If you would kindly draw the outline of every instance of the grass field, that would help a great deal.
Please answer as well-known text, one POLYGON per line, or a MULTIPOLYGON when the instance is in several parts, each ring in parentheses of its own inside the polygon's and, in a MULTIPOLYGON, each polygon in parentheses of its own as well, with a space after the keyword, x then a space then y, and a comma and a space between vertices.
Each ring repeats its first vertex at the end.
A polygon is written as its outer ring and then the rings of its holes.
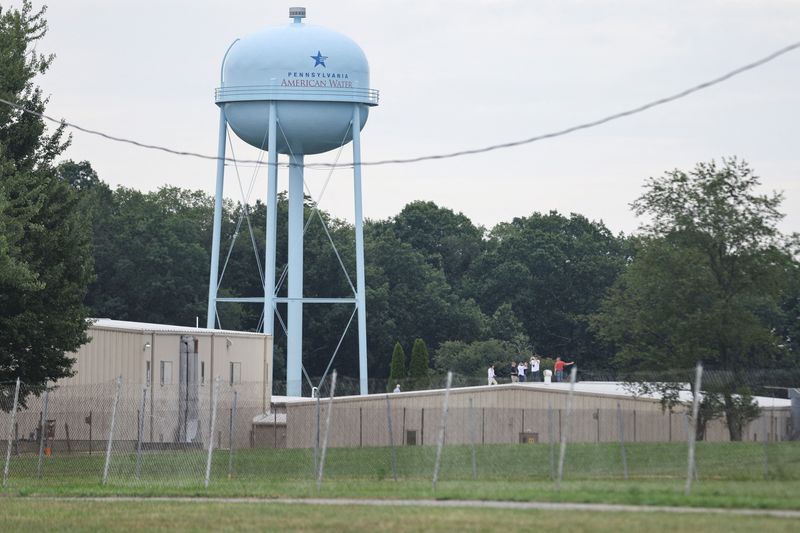
POLYGON ((0 531, 28 531, 38 529, 123 531, 140 529, 158 531, 216 530, 223 531, 279 530, 300 531, 516 531, 542 529, 557 531, 795 531, 799 527, 797 518, 695 513, 631 513, 566 510, 419 507, 391 505, 395 500, 480 500, 498 502, 559 502, 800 510, 800 445, 796 443, 770 443, 766 453, 762 443, 700 443, 697 449, 698 478, 689 496, 684 495, 687 449, 682 443, 635 443, 626 445, 629 478, 624 480, 621 450, 616 444, 570 444, 567 450, 563 481, 559 490, 551 477, 556 452, 548 444, 479 446, 475 451, 476 479, 473 479, 472 450, 467 446, 447 446, 443 452, 440 480, 434 492, 431 481, 435 455, 434 447, 403 447, 396 450, 397 481, 393 475, 391 448, 329 449, 324 480, 319 491, 314 478, 314 451, 285 449, 238 450, 233 456, 230 479, 228 475, 230 453, 219 449, 213 455, 210 487, 203 486, 207 454, 197 450, 146 452, 141 457, 138 477, 136 454, 113 453, 107 486, 101 486, 104 454, 58 454, 45 458, 39 478, 37 455, 13 456, 8 486, 0 495, 0 531), (386 506, 293 504, 269 502, 280 498, 320 498, 386 499, 386 506), (160 500, 118 501, 113 496, 169 496, 255 498, 254 502, 166 501, 160 500), (103 501, 65 498, 110 497, 103 501))
POLYGON ((431 484, 435 451, 433 447, 403 447, 397 449, 397 481, 393 480, 390 448, 328 449, 324 481, 319 492, 314 481, 314 450, 239 450, 234 454, 232 478, 228 478, 229 453, 223 449, 214 453, 210 488, 203 488, 206 456, 201 452, 148 452, 141 457, 140 476, 136 478, 136 456, 128 453, 113 454, 108 484, 102 487, 103 455, 55 455, 44 460, 41 479, 36 478, 37 456, 14 456, 6 495, 67 495, 71 496, 136 495, 148 496, 193 495, 263 497, 341 497, 401 499, 421 498, 613 503, 787 509, 800 509, 800 443, 770 443, 768 450, 768 472, 765 478, 764 445, 753 443, 705 443, 698 443, 697 458, 699 477, 689 497, 683 494, 686 472, 686 444, 674 443, 638 443, 626 445, 629 479, 625 481, 619 446, 612 444, 571 444, 568 448, 561 490, 557 490, 551 478, 551 452, 548 444, 520 445, 487 445, 476 448, 476 479, 472 480, 472 455, 469 446, 447 446, 443 453, 440 481, 434 493, 431 484))
POLYGON ((346 531, 350 532, 413 531, 527 531, 538 530, 580 532, 585 531, 641 532, 683 531, 726 532, 754 531, 787 532, 797 530, 797 519, 756 516, 736 516, 720 514, 639 513, 521 510, 469 508, 330 506, 269 503, 228 503, 141 501, 137 502, 97 501, 43 501, 32 498, 7 498, 0 500, 0 521, 3 531, 30 531, 54 529, 61 531, 128 531, 132 530, 171 531, 213 530, 218 531, 346 531))

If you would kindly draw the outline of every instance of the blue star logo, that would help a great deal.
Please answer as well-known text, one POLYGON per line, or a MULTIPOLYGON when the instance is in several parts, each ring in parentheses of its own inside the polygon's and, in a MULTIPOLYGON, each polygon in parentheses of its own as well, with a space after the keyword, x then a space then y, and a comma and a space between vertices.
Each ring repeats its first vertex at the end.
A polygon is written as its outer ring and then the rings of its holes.
POLYGON ((316 56, 309 56, 316 61, 314 67, 321 65, 326 68, 325 60, 329 57, 327 56, 323 56, 320 51, 318 51, 316 56))

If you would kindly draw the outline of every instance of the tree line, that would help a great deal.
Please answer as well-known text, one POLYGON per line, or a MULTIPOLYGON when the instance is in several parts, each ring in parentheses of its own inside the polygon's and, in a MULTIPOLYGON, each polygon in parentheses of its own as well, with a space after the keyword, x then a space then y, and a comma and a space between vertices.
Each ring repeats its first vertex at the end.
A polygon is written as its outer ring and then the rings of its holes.
MULTIPOLYGON (((374 377, 387 377, 396 342, 407 349, 419 338, 431 347, 431 371, 481 375, 492 362, 502 371, 512 359, 536 354, 577 360, 584 371, 691 368, 698 359, 723 369, 795 365, 797 352, 798 266, 795 253, 796 237, 779 233, 781 194, 758 194, 760 181, 746 163, 732 158, 650 178, 632 208, 648 220, 637 235, 614 235, 602 222, 589 220, 579 214, 535 213, 487 229, 446 207, 423 201, 412 202, 391 218, 365 221, 369 366, 374 377)), ((86 163, 66 162, 56 166, 56 176, 76 192, 81 211, 90 218, 95 278, 84 299, 93 316, 186 325, 205 319, 213 200, 207 193, 166 186, 153 193, 106 185, 86 163)), ((329 238, 335 242, 342 263, 351 274, 355 265, 352 224, 332 216, 306 200, 306 219, 312 219, 305 234, 305 294, 310 297, 348 295, 349 287, 329 238)), ((257 295, 263 293, 254 258, 264 256, 265 205, 259 201, 249 205, 227 201, 223 207, 223 243, 235 241, 228 257, 223 246, 224 273, 220 295, 257 295), (249 213, 250 223, 241 222, 244 210, 249 213)), ((352 311, 348 306, 308 306, 305 312, 304 364, 310 375, 321 375, 352 311)), ((260 326, 261 305, 218 304, 223 328, 252 330, 260 326)), ((357 374, 357 340, 354 329, 344 338, 336 366, 343 375, 357 374)), ((278 200, 278 272, 287 260, 286 197, 278 200)))
MULTIPOLYGON (((567 217, 555 212, 518 218, 487 231, 461 214, 428 201, 410 202, 398 215, 382 220, 365 220, 365 239, 369 367, 373 376, 387 378, 394 344, 409 347, 419 338, 432 348, 431 366, 434 373, 454 366, 461 373, 477 372, 495 358, 519 357, 534 351, 548 355, 569 355, 583 360, 588 367, 607 368, 614 353, 590 330, 589 317, 632 255, 628 237, 614 235, 602 224, 574 214, 567 217)), ((81 212, 90 219, 95 279, 88 287, 85 301, 91 316, 192 326, 198 318, 205 323, 213 198, 202 192, 166 186, 152 193, 121 187, 110 189, 85 162, 65 161, 55 168, 56 177, 76 191, 81 212)), ((305 235, 304 292, 309 297, 348 296, 349 285, 327 235, 335 242, 340 259, 352 277, 355 263, 352 225, 332 216, 306 201, 306 218, 312 218, 305 235)), ((255 258, 264 256, 265 203, 258 201, 249 206, 227 201, 223 207, 223 243, 234 241, 229 256, 223 245, 221 295, 263 295, 255 258), (250 223, 239 222, 245 209, 249 214, 250 223)), ((310 376, 322 374, 353 310, 348 306, 308 306, 304 315, 304 364, 310 376)), ((255 330, 263 319, 260 305, 219 303, 220 325, 226 329, 255 330)), ((357 339, 354 328, 344 338, 336 364, 341 375, 357 375, 357 339)), ((287 260, 286 198, 282 195, 278 202, 278 273, 287 260)), ((284 350, 282 335, 278 334, 278 350, 284 350)))
MULTIPOLYGON (((589 377, 612 373, 648 387, 654 379, 637 378, 638 372, 682 372, 699 361, 716 374, 704 395, 703 417, 724 417, 733 438, 741 438, 741 428, 753 414, 751 375, 753 369, 783 369, 787 384, 796 386, 800 319, 800 270, 797 235, 779 232, 782 195, 762 192, 761 181, 747 163, 732 157, 649 178, 631 208, 645 222, 635 235, 614 234, 602 223, 577 214, 533 213, 486 229, 447 207, 424 201, 408 203, 395 217, 365 221, 368 364, 372 377, 388 377, 398 343, 403 354, 421 338, 425 356, 404 363, 412 384, 449 371, 482 377, 493 362, 501 375, 510 361, 536 353, 546 357, 567 356, 589 377), (429 373, 417 367, 429 359, 429 373)), ((188 325, 205 320, 213 201, 207 193, 166 186, 152 193, 107 185, 88 162, 60 161, 71 139, 61 126, 48 133, 41 117, 4 105, 0 106, 0 382, 22 377, 32 393, 73 371, 68 353, 86 342, 86 317, 188 325)), ((41 114, 48 101, 34 80, 46 72, 54 57, 38 53, 35 46, 47 30, 43 12, 24 0, 20 9, 0 10, 0 96, 41 114)), ((349 283, 339 263, 354 273, 353 227, 306 201, 306 215, 304 291, 311 298, 349 295, 349 283)), ((264 258, 265 205, 260 201, 247 205, 228 200, 223 207, 223 235, 231 247, 218 296, 263 294, 255 258, 264 258)), ((304 306, 304 366, 311 376, 321 376, 341 340, 335 365, 342 376, 358 375, 356 330, 339 339, 353 311, 348 306, 304 306)), ((224 329, 256 330, 261 322, 261 305, 219 304, 219 318, 224 329)), ((278 272, 286 262, 286 197, 278 200, 278 272)), ((657 381, 666 403, 688 376, 679 373, 657 381)), ((276 336, 275 380, 285 375, 285 337, 276 336)), ((772 373, 772 384, 785 384, 772 373)))

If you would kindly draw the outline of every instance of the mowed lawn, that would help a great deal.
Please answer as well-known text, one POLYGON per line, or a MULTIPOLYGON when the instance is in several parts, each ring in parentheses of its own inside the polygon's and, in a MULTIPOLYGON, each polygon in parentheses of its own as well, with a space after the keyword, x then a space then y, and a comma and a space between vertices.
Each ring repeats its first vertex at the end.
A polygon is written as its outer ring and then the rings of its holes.
POLYGON ((619 446, 611 443, 573 443, 567 449, 563 481, 559 490, 551 477, 553 467, 550 445, 489 445, 476 447, 474 479, 470 446, 447 446, 443 451, 439 482, 434 492, 431 482, 435 455, 435 447, 398 447, 393 470, 391 448, 335 448, 328 450, 321 490, 316 490, 313 449, 242 449, 231 458, 225 449, 214 452, 209 488, 203 486, 207 455, 199 451, 146 452, 140 458, 138 472, 135 453, 113 453, 107 485, 101 486, 104 455, 58 453, 43 459, 41 477, 37 476, 38 460, 35 454, 12 457, 8 487, 0 493, 9 496, 43 495, 62 496, 208 496, 274 498, 344 497, 361 498, 577 502, 743 508, 800 509, 800 442, 770 443, 766 463, 762 443, 698 443, 698 476, 688 497, 684 493, 687 448, 682 443, 635 443, 626 446, 629 479, 625 479, 619 446))
POLYGON ((650 512, 642 513, 489 509, 481 508, 451 508, 372 506, 331 506, 266 502, 244 503, 137 501, 62 501, 31 498, 1 498, 0 503, 0 525, 3 531, 57 530, 62 531, 195 531, 202 530, 225 531, 345 531, 349 532, 448 531, 528 531, 539 530, 581 532, 699 531, 708 532, 768 531, 772 532, 797 531, 798 519, 758 516, 739 516, 720 514, 689 514, 650 512))

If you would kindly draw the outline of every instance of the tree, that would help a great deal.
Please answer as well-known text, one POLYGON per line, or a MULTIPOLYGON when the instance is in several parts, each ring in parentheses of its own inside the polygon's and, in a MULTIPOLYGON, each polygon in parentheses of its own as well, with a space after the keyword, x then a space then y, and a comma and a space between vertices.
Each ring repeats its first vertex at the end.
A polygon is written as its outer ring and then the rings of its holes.
POLYGON ((533 351, 529 338, 525 332, 523 324, 517 317, 509 303, 503 303, 493 314, 490 321, 490 329, 492 338, 497 339, 501 339, 509 342, 515 346, 517 352, 516 356, 533 351))
MULTIPOLYGON (((58 177, 52 162, 67 146, 63 125, 47 135, 43 120, 36 115, 3 104, 0 108, 0 269, 0 382, 20 378, 25 385, 25 393, 39 393, 48 382, 72 375, 73 360, 67 355, 87 342, 87 311, 83 304, 87 286, 92 278, 89 222, 80 208, 76 189, 58 177)), ((30 2, 25 0, 19 10, 0 10, 0 96, 36 113, 44 112, 46 101, 33 79, 46 72, 53 58, 36 52, 36 44, 47 30, 43 9, 34 12, 30 2)))
POLYGON ((472 261, 480 255, 483 249, 483 228, 474 226, 468 217, 460 213, 456 214, 450 209, 437 206, 434 202, 416 201, 406 205, 401 212, 392 219, 393 230, 399 240, 409 244, 416 250, 422 253, 430 265, 443 271, 450 286, 458 286, 462 277, 467 271, 472 261))
POLYGON ((405 358, 405 353, 400 343, 396 343, 392 354, 390 371, 387 386, 387 391, 392 391, 394 388, 394 384, 399 384, 404 385, 407 377, 405 358))
POLYGON ((413 344, 408 377, 411 390, 424 390, 430 388, 431 383, 430 379, 429 360, 429 355, 427 347, 425 343, 421 338, 417 338, 413 344))
POLYGON ((489 339, 468 343, 461 341, 449 341, 442 343, 434 353, 433 360, 433 366, 437 374, 445 374, 449 371, 453 371, 456 376, 467 378, 466 380, 475 383, 485 384, 487 369, 491 364, 495 364, 495 370, 498 377, 507 375, 511 361, 520 359, 518 348, 514 343, 503 340, 489 339))
MULTIPOLYGON (((491 230, 486 253, 475 259, 463 285, 462 297, 473 297, 487 315, 508 314, 502 307, 509 306, 522 324, 524 334, 533 341, 536 352, 552 356, 566 356, 577 358, 582 368, 604 368, 612 354, 588 327, 588 317, 597 311, 605 293, 623 269, 630 256, 628 240, 621 236, 616 237, 600 222, 593 222, 576 213, 567 217, 553 211, 547 214, 535 213, 528 217, 515 218, 509 223, 500 223, 491 230)), ((494 335, 501 339, 506 334, 495 331, 494 335)))
POLYGON ((488 319, 480 310, 474 300, 461 298, 447 282, 443 272, 427 263, 423 255, 408 244, 398 240, 388 222, 371 222, 365 226, 367 317, 367 326, 371 368, 389 368, 389 349, 396 341, 408 346, 418 338, 424 338, 435 348, 444 341, 458 339, 468 342, 481 338, 486 332, 488 319))
POLYGON ((155 192, 143 193, 120 186, 109 196, 102 194, 95 199, 103 203, 89 211, 99 216, 94 228, 97 279, 90 289, 87 300, 95 316, 112 317, 118 319, 181 325, 194 325, 196 317, 206 315, 211 216, 214 203, 205 193, 185 190, 173 187, 164 187, 155 192))
POLYGON ((650 222, 643 226, 644 234, 638 241, 635 258, 610 291, 594 321, 596 332, 617 348, 616 363, 632 370, 662 370, 691 368, 699 359, 715 378, 704 382, 705 394, 719 394, 721 414, 725 417, 731 440, 741 440, 743 426, 759 413, 751 400, 746 374, 751 368, 787 364, 796 366, 777 331, 780 304, 786 288, 786 267, 794 262, 791 252, 792 240, 781 235, 776 225, 783 215, 779 212, 781 194, 758 194, 760 181, 747 164, 733 158, 717 163, 700 163, 690 172, 675 170, 647 181, 644 194, 632 204, 637 215, 649 217, 650 222))

